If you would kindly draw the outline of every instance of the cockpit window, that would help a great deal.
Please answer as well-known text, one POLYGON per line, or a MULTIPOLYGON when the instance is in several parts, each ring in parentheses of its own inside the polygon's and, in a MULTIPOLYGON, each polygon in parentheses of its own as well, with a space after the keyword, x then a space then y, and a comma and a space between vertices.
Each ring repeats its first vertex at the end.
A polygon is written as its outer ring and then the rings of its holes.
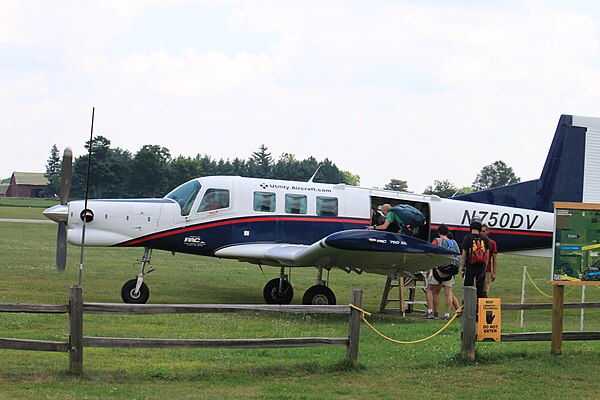
POLYGON ((197 180, 193 180, 186 183, 178 187, 164 197, 175 200, 180 206, 182 216, 187 216, 190 212, 197 195, 200 190, 201 186, 197 180))
POLYGON ((203 197, 198 209, 197 212, 201 212, 225 208, 229 208, 229 190, 225 189, 214 189, 212 188, 207 190, 203 197))
POLYGON ((275 211, 275 193, 269 192, 262 192, 256 191, 258 192, 254 192, 253 201, 253 207, 254 211, 273 212, 275 211))

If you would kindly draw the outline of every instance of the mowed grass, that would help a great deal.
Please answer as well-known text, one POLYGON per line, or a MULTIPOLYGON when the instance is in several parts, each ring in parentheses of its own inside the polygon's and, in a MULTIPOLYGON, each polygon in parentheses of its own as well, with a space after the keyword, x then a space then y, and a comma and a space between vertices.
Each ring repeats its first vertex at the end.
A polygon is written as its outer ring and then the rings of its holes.
MULTIPOLYGON (((126 399, 194 398, 307 399, 394 399, 402 397, 471 398, 564 398, 591 399, 600 397, 600 384, 594 374, 600 353, 600 342, 564 342, 562 357, 551 356, 549 342, 477 343, 478 361, 474 363, 462 362, 459 357, 460 323, 455 323, 431 340, 415 345, 398 345, 383 340, 363 325, 358 367, 345 367, 345 347, 282 349, 192 349, 178 350, 156 349, 84 349, 84 375, 75 377, 68 374, 67 354, 26 351, 0 350, 0 398, 103 398, 126 399)), ((341 337, 347 334, 348 318, 311 315, 300 316, 253 314, 201 314, 144 316, 85 315, 84 320, 85 336, 181 338, 243 338, 321 336, 341 337)), ((66 304, 68 287, 77 282, 80 251, 79 247, 69 246, 67 272, 57 273, 54 266, 55 225, 28 223, 0 223, 0 302, 66 304)), ((264 272, 250 264, 155 251, 152 264, 157 269, 147 276, 151 303, 261 303, 264 283, 277 275, 278 269, 266 267, 264 272)), ((83 282, 84 300, 91 302, 120 302, 120 286, 138 272, 135 260, 143 254, 141 249, 85 248, 83 282)), ((499 279, 493 286, 492 294, 507 302, 519 302, 524 265, 542 292, 549 296, 550 259, 499 255, 499 279)), ((66 341, 68 337, 67 315, 48 315, 1 313, 0 318, 0 337, 66 341)), ((365 309, 377 312, 386 277, 367 274, 359 275, 333 271, 329 277, 340 304, 349 303, 352 288, 363 288, 365 309)), ((387 335, 405 341, 426 337, 444 325, 441 320, 421 320, 418 314, 406 316, 375 314, 367 319, 387 335)), ((520 329, 518 312, 503 312, 503 331, 550 331, 551 311, 528 311, 525 315, 525 329, 520 329)), ((314 283, 314 269, 293 269, 291 278, 296 292, 293 304, 299 304, 303 291, 314 283)), ((585 330, 600 330, 600 314, 595 310, 585 310, 585 330)), ((579 330, 579 310, 566 310, 565 330, 579 330)), ((528 281, 526 287, 526 302, 550 302, 528 281)), ((586 301, 600 301, 600 288, 587 287, 586 301)), ((581 301, 581 290, 566 288, 566 301, 581 301)))
POLYGON ((0 218, 27 219, 46 219, 43 214, 44 208, 34 207, 25 207, 3 206, 0 205, 0 218))
POLYGON ((36 219, 46 219, 42 213, 45 209, 58 204, 58 201, 53 199, 18 198, 0 198, 0 218, 36 219))

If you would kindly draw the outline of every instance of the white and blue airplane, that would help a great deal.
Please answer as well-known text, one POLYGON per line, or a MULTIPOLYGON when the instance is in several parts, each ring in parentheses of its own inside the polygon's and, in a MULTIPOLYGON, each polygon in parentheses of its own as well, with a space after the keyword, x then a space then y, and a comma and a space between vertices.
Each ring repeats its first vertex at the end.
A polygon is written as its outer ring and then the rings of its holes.
POLYGON ((85 246, 144 247, 144 253, 137 277, 125 283, 121 291, 123 302, 144 304, 150 296, 145 280, 153 249, 230 259, 279 268, 279 276, 266 283, 263 293, 265 301, 272 304, 289 304, 294 296, 285 268, 316 267, 316 284, 304 292, 302 304, 336 304, 336 297, 323 278, 323 271, 335 268, 348 272, 411 276, 416 272, 447 264, 456 258, 458 254, 430 243, 442 222, 449 226, 459 243, 467 232, 470 222, 476 216, 488 225, 501 251, 550 256, 553 236, 553 201, 600 202, 600 119, 562 115, 540 179, 447 199, 434 196, 356 187, 343 184, 327 184, 229 176, 202 177, 186 182, 160 199, 129 199, 89 200, 85 211, 84 201, 67 202, 71 170, 71 154, 69 149, 65 150, 61 188, 61 204, 43 211, 45 216, 59 223, 57 246, 57 268, 64 271, 66 263, 66 242, 81 246, 85 215, 85 246), (371 210, 386 203, 411 205, 422 212, 426 221, 415 236, 365 228, 371 224, 371 210))

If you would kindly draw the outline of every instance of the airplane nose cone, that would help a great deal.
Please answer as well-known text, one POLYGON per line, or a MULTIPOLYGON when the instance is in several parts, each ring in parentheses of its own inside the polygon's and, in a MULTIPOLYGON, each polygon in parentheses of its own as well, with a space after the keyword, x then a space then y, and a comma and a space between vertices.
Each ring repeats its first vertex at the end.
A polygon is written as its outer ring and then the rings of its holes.
POLYGON ((43 215, 48 218, 56 222, 64 221, 67 222, 68 218, 68 205, 60 205, 60 204, 49 208, 43 211, 43 215))

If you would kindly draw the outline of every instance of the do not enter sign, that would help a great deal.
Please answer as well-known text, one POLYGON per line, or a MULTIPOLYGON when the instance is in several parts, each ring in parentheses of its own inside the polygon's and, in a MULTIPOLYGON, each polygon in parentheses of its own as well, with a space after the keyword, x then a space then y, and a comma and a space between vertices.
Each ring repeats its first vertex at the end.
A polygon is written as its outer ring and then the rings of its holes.
POLYGON ((499 342, 501 339, 501 315, 500 298, 478 298, 478 326, 477 341, 494 341, 499 342))

